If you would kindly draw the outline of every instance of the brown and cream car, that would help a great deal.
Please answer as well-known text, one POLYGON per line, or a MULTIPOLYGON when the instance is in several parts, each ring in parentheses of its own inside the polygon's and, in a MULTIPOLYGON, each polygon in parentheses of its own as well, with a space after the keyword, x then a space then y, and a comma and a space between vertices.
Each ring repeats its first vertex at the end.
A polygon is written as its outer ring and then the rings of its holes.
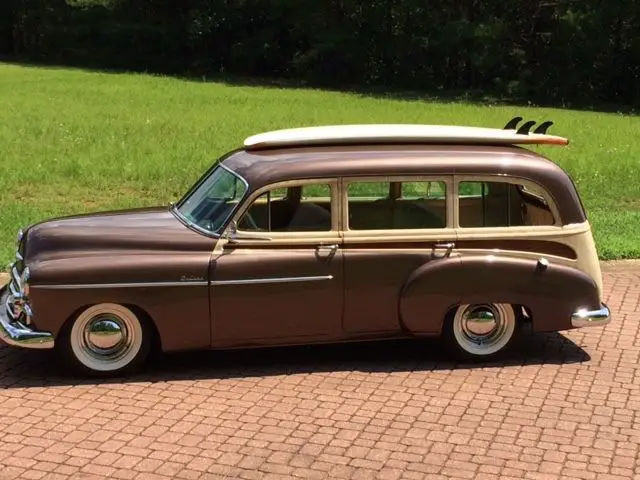
POLYGON ((567 144, 567 139, 547 134, 548 121, 532 133, 530 121, 517 130, 517 118, 502 129, 416 125, 364 125, 313 127, 270 132, 247 138, 243 147, 224 156, 175 205, 59 218, 32 225, 19 234, 10 283, 1 291, 0 338, 6 343, 26 348, 57 349, 76 366, 95 375, 120 373, 141 365, 152 350, 169 351, 438 336, 458 355, 469 360, 494 358, 514 345, 524 323, 531 322, 533 331, 555 331, 609 323, 611 313, 602 302, 601 272, 590 226, 573 182, 558 165, 521 145, 567 144))

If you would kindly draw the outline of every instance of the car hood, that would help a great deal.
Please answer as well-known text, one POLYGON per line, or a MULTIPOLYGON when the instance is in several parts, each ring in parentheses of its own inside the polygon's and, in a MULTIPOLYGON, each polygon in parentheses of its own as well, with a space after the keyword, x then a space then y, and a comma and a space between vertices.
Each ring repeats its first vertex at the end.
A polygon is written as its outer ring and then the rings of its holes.
POLYGON ((69 256, 105 252, 110 250, 151 251, 155 250, 172 251, 189 251, 212 250, 217 238, 208 237, 192 230, 178 219, 167 206, 138 209, 113 211, 57 218, 42 222, 29 227, 25 233, 25 257, 32 260, 44 257, 69 256))

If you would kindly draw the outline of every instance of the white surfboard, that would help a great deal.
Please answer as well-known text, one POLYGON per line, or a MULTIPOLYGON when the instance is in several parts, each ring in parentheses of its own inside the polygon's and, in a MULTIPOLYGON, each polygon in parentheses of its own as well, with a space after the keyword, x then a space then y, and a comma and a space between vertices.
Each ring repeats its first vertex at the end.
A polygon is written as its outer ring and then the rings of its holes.
POLYGON ((430 125, 416 124, 361 124, 359 125, 336 125, 305 127, 272 131, 251 136, 245 139, 244 146, 247 150, 266 148, 314 145, 335 145, 365 143, 422 143, 427 144, 447 143, 470 144, 512 144, 565 145, 569 143, 567 138, 547 134, 525 133, 518 134, 516 130, 465 126, 430 125))

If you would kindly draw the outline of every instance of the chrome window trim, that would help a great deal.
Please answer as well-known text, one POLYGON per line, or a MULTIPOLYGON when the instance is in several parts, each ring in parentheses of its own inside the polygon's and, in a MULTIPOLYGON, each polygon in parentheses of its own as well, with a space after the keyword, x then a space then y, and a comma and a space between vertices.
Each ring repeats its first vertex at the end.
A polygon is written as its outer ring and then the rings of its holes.
POLYGON ((162 287, 208 286, 209 282, 205 281, 180 281, 176 282, 147 282, 115 283, 93 284, 67 284, 45 285, 32 285, 31 288, 38 289, 94 289, 117 288, 137 288, 162 287))
POLYGON ((333 279, 333 275, 324 275, 320 276, 292 277, 278 277, 266 278, 248 279, 226 280, 211 281, 211 285, 249 285, 254 284, 277 283, 284 283, 307 282, 329 280, 333 279))

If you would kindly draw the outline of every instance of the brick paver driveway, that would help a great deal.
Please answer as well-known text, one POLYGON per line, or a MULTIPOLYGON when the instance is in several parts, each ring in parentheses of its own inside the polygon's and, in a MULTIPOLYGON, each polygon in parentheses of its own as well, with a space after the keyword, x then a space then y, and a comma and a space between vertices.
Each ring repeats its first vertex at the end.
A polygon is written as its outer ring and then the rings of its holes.
POLYGON ((421 343, 401 342, 236 352, 171 355, 144 375, 113 382, 80 381, 65 373, 48 352, 25 352, 0 346, 0 478, 236 478, 477 478, 640 478, 640 377, 636 377, 638 366, 638 296, 640 292, 640 267, 605 266, 606 297, 615 314, 614 322, 604 328, 532 336, 528 346, 507 363, 480 366, 448 364, 435 342, 421 343))

